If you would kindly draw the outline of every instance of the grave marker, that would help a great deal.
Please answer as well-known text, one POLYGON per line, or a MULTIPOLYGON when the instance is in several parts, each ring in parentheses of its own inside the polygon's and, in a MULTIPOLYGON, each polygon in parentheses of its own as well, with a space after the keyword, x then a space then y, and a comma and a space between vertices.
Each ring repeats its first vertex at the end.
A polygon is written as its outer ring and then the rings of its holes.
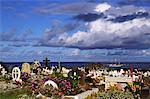
POLYGON ((28 63, 23 63, 22 66, 22 72, 29 73, 30 75, 30 64, 28 63))
POLYGON ((12 77, 14 81, 17 80, 19 80, 21 75, 21 71, 20 71, 19 67, 14 67, 12 71, 12 77))
POLYGON ((3 67, 1 72, 3 77, 4 76, 6 76, 4 75, 8 72, 4 70, 6 69, 4 68, 3 67))

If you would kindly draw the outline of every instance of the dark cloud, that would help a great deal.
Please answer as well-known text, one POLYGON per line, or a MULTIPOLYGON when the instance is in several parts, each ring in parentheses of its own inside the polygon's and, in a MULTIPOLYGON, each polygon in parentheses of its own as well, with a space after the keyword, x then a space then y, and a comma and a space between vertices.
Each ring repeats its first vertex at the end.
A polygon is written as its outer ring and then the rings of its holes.
POLYGON ((106 16, 102 13, 97 14, 95 13, 88 13, 86 14, 80 14, 74 17, 74 19, 81 20, 86 21, 84 22, 89 22, 94 21, 100 18, 106 18, 106 16))
POLYGON ((141 18, 146 17, 144 18, 149 17, 149 13, 147 12, 136 12, 138 13, 134 13, 129 15, 121 16, 117 16, 117 17, 113 19, 109 19, 110 21, 117 22, 123 22, 131 20, 138 18, 141 18))

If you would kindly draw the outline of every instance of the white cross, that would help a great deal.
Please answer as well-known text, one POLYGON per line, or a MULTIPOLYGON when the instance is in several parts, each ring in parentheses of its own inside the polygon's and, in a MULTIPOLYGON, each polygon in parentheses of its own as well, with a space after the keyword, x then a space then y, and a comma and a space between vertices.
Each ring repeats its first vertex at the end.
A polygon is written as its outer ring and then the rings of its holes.
POLYGON ((0 65, 0 69, 3 68, 1 64, 0 65))
POLYGON ((20 78, 20 76, 21 72, 19 68, 20 67, 14 67, 12 71, 12 76, 13 80, 21 79, 20 78))
POLYGON ((7 70, 6 72, 4 67, 1 72, 3 76, 7 73, 7 70))

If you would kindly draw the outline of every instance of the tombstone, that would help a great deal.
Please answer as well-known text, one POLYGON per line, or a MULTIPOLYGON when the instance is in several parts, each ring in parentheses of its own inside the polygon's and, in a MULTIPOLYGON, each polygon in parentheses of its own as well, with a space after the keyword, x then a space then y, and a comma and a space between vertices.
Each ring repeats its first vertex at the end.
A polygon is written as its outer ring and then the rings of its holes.
POLYGON ((2 76, 6 76, 4 75, 8 72, 4 69, 6 68, 2 68, 2 72, 1 70, 2 76))
POLYGON ((148 73, 146 71, 143 75, 145 76, 143 77, 147 77, 148 75, 148 73))
POLYGON ((41 65, 39 61, 35 60, 32 64, 32 69, 37 69, 37 68, 41 67, 41 65))
POLYGON ((45 68, 43 68, 43 72, 42 70, 43 74, 47 75, 48 74, 52 74, 53 73, 52 70, 51 70, 47 67, 45 68))
POLYGON ((49 80, 45 82, 44 85, 44 86, 49 85, 50 87, 50 84, 53 88, 58 89, 58 88, 57 84, 53 81, 51 80, 49 80))
POLYGON ((114 76, 117 77, 118 75, 118 74, 117 70, 114 70, 114 76))
POLYGON ((21 75, 21 71, 20 71, 19 67, 14 67, 12 71, 12 78, 15 82, 15 80, 19 80, 21 75))
POLYGON ((21 71, 26 73, 30 73, 28 74, 32 73, 30 71, 30 64, 28 63, 23 63, 22 66, 22 70, 21 71))

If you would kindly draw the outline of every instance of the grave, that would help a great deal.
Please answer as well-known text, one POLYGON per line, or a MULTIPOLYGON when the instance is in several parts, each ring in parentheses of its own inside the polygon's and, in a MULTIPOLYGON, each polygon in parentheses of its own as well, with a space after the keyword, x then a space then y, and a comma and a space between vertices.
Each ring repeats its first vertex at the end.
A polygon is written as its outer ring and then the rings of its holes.
POLYGON ((8 72, 4 69, 6 68, 2 68, 2 72, 1 70, 2 76, 6 76, 4 75, 8 72))
POLYGON ((14 67, 12 71, 12 77, 13 81, 19 80, 21 75, 21 71, 20 71, 19 67, 14 67))
POLYGON ((7 72, 8 74, 8 69, 7 69, 5 65, 4 67, 4 65, 0 63, 0 75, 5 76, 6 74, 7 72))
POLYGON ((87 98, 87 97, 92 95, 93 94, 98 92, 100 90, 97 88, 92 88, 92 90, 88 90, 79 94, 73 96, 73 95, 68 96, 64 96, 64 99, 83 99, 87 98))
POLYGON ((48 85, 53 87, 54 88, 58 89, 58 88, 57 84, 53 81, 51 80, 49 80, 45 82, 44 85, 44 86, 48 85))
POLYGON ((26 73, 30 73, 28 74, 32 73, 30 71, 30 64, 28 63, 23 63, 22 66, 22 70, 21 71, 26 73))
POLYGON ((40 62, 36 60, 36 62, 35 60, 32 64, 32 72, 36 74, 40 74, 41 70, 41 66, 40 62))

